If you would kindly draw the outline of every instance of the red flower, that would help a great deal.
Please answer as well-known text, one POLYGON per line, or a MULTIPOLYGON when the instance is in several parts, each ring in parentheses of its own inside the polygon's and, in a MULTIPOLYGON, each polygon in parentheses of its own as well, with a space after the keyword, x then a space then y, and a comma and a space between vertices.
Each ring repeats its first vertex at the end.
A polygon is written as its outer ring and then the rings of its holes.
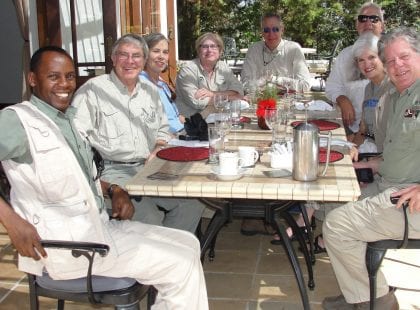
POLYGON ((272 98, 270 99, 266 99, 258 101, 258 106, 256 111, 256 115, 259 117, 264 117, 265 115, 265 111, 266 109, 275 108, 276 106, 276 100, 272 98))

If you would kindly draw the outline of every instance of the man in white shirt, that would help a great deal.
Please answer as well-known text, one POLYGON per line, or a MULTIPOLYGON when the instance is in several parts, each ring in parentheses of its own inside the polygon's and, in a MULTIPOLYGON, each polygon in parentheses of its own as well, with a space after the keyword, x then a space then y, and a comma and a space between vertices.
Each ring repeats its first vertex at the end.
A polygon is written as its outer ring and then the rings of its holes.
MULTIPOLYGON (((343 121, 345 125, 347 135, 351 137, 352 134, 358 131, 362 110, 362 105, 364 97, 364 91, 366 86, 369 81, 366 79, 361 79, 360 74, 356 67, 353 56, 352 50, 353 46, 349 46, 342 50, 335 61, 326 83, 326 94, 327 98, 334 102, 340 107, 343 121)), ((384 26, 383 13, 381 7, 375 3, 367 2, 360 7, 356 22, 356 29, 359 35, 366 32, 371 32, 379 37, 384 30, 384 26)))
POLYGON ((273 13, 266 13, 262 18, 262 32, 263 40, 255 43, 249 47, 243 66, 241 74, 241 80, 245 87, 250 83, 266 76, 268 71, 276 77, 275 82, 280 85, 287 83, 293 85, 292 89, 306 91, 310 89, 310 74, 306 64, 304 55, 299 44, 295 42, 283 39, 282 36, 284 32, 284 25, 279 14, 273 13))

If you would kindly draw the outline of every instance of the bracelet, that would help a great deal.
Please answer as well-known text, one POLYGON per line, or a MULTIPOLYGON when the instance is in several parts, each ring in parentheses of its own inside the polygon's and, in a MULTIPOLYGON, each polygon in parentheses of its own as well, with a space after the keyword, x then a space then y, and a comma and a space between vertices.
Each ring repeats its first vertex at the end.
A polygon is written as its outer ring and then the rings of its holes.
POLYGON ((112 199, 114 193, 115 187, 119 186, 116 184, 110 184, 107 189, 107 193, 109 198, 112 199))

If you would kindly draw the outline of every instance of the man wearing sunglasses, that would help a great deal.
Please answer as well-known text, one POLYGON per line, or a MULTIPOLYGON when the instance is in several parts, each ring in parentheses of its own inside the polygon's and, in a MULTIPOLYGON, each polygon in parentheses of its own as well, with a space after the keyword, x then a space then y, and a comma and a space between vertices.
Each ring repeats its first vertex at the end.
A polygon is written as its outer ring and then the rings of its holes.
MULTIPOLYGON (((241 74, 241 82, 243 83, 245 90, 260 86, 268 81, 276 83, 290 89, 302 91, 306 91, 310 89, 310 74, 306 64, 304 55, 301 48, 298 43, 283 39, 284 25, 280 16, 276 13, 269 12, 263 15, 261 24, 263 40, 255 43, 248 49, 241 74)), ((244 219, 241 228, 241 233, 245 235, 254 235, 259 233, 266 234, 270 233, 270 228, 266 227, 262 220, 244 219)))
POLYGON ((305 62, 305 57, 298 43, 283 39, 282 36, 284 32, 284 25, 279 14, 273 13, 266 13, 262 18, 262 34, 263 40, 253 44, 248 50, 241 75, 241 81, 245 86, 262 78, 272 78, 267 76, 267 71, 272 74, 277 84, 282 85, 287 84, 294 86, 290 88, 301 90, 309 90, 310 86, 310 74, 305 62))
MULTIPOLYGON (((353 46, 349 46, 341 51, 337 57, 326 84, 326 96, 340 107, 343 121, 345 125, 347 134, 350 140, 353 134, 358 131, 361 116, 364 91, 365 87, 368 83, 368 79, 361 79, 360 74, 355 65, 352 53, 353 46)), ((360 36, 362 33, 371 32, 379 37, 384 30, 383 13, 380 6, 371 2, 366 2, 360 7, 356 21, 356 30, 360 36)))

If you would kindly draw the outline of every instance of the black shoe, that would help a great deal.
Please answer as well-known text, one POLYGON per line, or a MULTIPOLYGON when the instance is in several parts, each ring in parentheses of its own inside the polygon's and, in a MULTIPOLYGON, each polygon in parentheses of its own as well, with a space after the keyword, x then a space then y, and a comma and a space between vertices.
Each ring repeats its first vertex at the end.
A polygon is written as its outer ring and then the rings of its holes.
MULTIPOLYGON (((308 241, 308 232, 305 226, 301 226, 303 227, 299 227, 299 228, 303 234, 305 241, 308 241)), ((276 245, 281 245, 283 243, 280 237, 276 233, 275 236, 278 236, 279 239, 274 239, 270 241, 271 244, 276 245)), ((296 241, 297 239, 297 237, 293 234, 290 238, 291 241, 296 241)))
POLYGON ((314 241, 314 254, 326 253, 327 252, 325 247, 321 247, 319 244, 319 238, 322 238, 322 234, 321 234, 317 236, 316 237, 314 241))

